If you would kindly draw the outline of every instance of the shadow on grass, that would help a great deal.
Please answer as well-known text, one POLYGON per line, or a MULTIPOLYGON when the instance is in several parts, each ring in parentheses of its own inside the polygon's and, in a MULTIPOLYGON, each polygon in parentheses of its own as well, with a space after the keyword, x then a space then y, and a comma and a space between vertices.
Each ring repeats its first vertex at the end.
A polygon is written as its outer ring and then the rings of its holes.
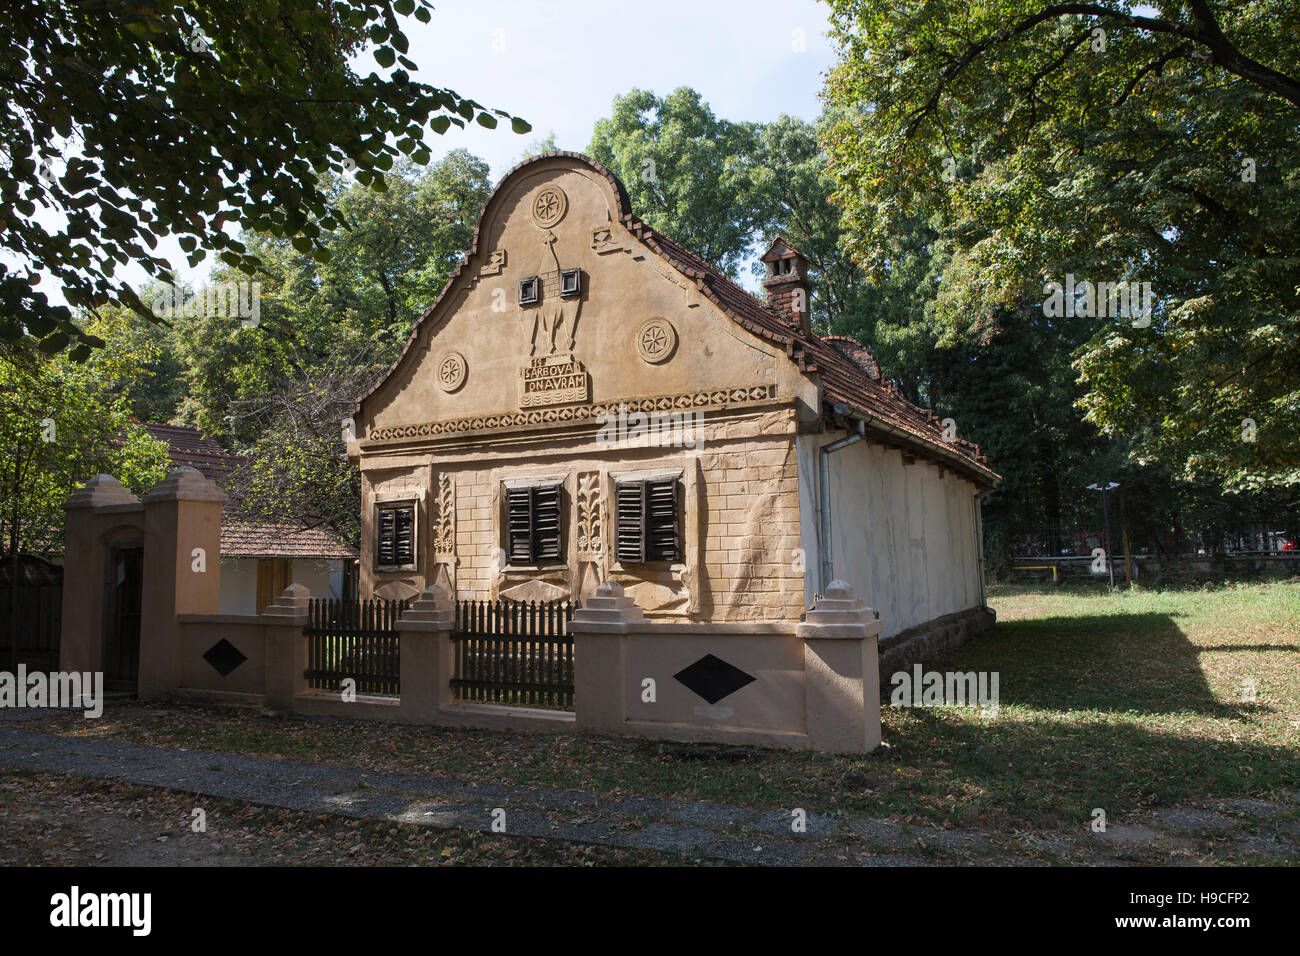
MULTIPOLYGON (((1211 649, 1190 641, 1169 615, 1155 613, 1051 617, 999 623, 991 633, 932 666, 934 670, 997 670, 1001 703, 1051 711, 1098 710, 1129 714, 1165 714, 1189 712, 1209 717, 1230 718, 1242 715, 1247 709, 1218 702, 1206 681, 1198 655, 1211 649)), ((1264 647, 1244 645, 1239 649, 1250 650, 1264 647)))
POLYGON ((886 736, 893 750, 885 757, 864 759, 864 766, 875 762, 882 808, 906 814, 919 804, 928 816, 943 810, 954 823, 1000 819, 1011 825, 1023 820, 1042 827, 1086 829, 1093 808, 1103 808, 1116 823, 1144 810, 1211 798, 1293 792, 1300 787, 1300 764, 1292 747, 1185 736, 1159 723, 1073 723, 1057 720, 965 720, 936 711, 911 710, 887 717, 886 736), (916 767, 920 772, 890 784, 891 766, 916 767))

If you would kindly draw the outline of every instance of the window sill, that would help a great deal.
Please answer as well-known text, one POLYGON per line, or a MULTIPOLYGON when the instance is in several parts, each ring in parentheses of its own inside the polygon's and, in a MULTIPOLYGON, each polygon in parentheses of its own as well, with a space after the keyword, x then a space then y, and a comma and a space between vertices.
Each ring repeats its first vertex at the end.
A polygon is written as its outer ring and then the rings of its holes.
POLYGON ((610 566, 610 573, 614 572, 632 575, 642 572, 650 571, 655 572, 667 572, 678 574, 686 571, 687 565, 681 562, 654 561, 641 563, 627 564, 616 562, 610 566))

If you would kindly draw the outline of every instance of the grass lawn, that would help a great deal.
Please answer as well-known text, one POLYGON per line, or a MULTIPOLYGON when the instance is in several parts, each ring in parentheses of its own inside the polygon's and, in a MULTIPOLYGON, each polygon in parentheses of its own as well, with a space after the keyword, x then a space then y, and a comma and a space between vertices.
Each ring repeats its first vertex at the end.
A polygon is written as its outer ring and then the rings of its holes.
POLYGON ((1103 594, 1011 587, 991 589, 990 601, 1000 615, 995 630, 934 665, 933 670, 998 671, 1001 701, 996 717, 959 709, 883 710, 886 752, 859 758, 746 749, 720 757, 699 757, 650 742, 597 737, 406 727, 347 721, 322 722, 189 707, 129 708, 92 722, 60 716, 62 732, 107 736, 147 743, 240 752, 444 775, 472 781, 575 788, 613 794, 647 794, 898 819, 913 824, 970 827, 1005 833, 1086 833, 1094 808, 1103 808, 1111 825, 1139 820, 1161 807, 1194 806, 1222 798, 1273 798, 1300 790, 1300 583, 1273 583, 1205 590, 1103 594), (1247 681, 1254 681, 1255 700, 1242 700, 1247 681))

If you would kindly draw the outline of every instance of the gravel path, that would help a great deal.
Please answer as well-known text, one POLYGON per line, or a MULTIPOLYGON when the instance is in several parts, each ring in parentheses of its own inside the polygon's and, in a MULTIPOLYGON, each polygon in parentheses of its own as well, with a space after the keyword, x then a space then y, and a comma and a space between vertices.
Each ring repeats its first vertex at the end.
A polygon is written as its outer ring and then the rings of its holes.
POLYGON ((1298 806, 1246 801, 1224 802, 1237 817, 1178 807, 1158 814, 1148 827, 1113 827, 1108 835, 1036 838, 1032 835, 913 827, 893 821, 829 816, 801 810, 745 807, 648 796, 607 798, 593 792, 483 785, 431 775, 366 771, 353 767, 42 733, 23 721, 0 722, 0 766, 121 782, 286 809, 439 828, 565 840, 598 846, 676 852, 745 864, 778 865, 836 864, 890 866, 942 863, 1029 864, 1061 859, 1084 863, 1123 863, 1125 845, 1170 846, 1197 832, 1212 830, 1216 838, 1239 841, 1245 849, 1279 861, 1300 859, 1300 826, 1290 821, 1298 806), (1281 825, 1259 828, 1281 815, 1281 825))

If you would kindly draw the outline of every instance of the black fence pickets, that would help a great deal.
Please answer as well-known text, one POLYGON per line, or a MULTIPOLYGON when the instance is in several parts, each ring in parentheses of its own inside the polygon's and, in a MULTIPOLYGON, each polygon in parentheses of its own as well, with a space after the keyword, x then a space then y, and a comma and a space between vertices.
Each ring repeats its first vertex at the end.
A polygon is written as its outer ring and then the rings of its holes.
POLYGON ((455 700, 508 705, 573 709, 573 645, 566 626, 576 606, 570 601, 543 602, 499 600, 458 601, 452 638, 454 672, 451 682, 455 700))
POLYGON ((409 602, 402 600, 369 599, 363 600, 309 599, 309 621, 305 633, 308 642, 306 679, 309 689, 341 691, 343 679, 355 679, 357 693, 365 695, 400 696, 400 638, 395 626, 409 602))

